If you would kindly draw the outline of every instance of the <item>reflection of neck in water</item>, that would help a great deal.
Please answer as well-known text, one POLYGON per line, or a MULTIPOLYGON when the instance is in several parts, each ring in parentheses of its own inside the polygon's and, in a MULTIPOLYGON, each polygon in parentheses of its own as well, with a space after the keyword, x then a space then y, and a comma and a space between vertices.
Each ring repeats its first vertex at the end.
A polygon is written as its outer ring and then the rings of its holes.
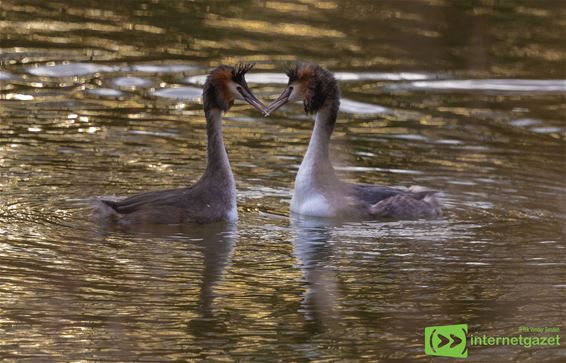
MULTIPOLYGON (((207 224, 190 224, 168 225, 153 224, 149 225, 138 225, 134 227, 110 225, 98 231, 99 237, 104 237, 113 232, 119 231, 147 237, 147 243, 151 243, 154 238, 178 240, 183 240, 190 244, 201 248, 202 254, 199 258, 202 262, 203 266, 199 292, 198 313, 202 319, 212 318, 214 312, 213 305, 215 297, 214 288, 222 278, 225 268, 229 265, 237 234, 237 224, 229 222, 218 222, 207 224)), ((199 281, 186 281, 190 284, 195 284, 199 281)))
POLYGON ((235 244, 237 233, 237 225, 234 223, 215 223, 207 225, 199 225, 199 235, 194 237, 201 239, 196 243, 202 247, 202 259, 203 267, 198 300, 197 313, 196 317, 187 322, 187 334, 194 337, 193 345, 201 347, 202 351, 215 351, 218 347, 218 340, 211 339, 211 335, 220 336, 224 336, 228 330, 222 317, 218 317, 215 310, 214 303, 217 296, 215 289, 223 277, 225 270, 229 266, 231 257, 235 244))
POLYGON ((336 307, 339 296, 339 282, 331 262, 332 250, 329 242, 332 237, 332 228, 337 222, 332 220, 309 217, 293 214, 291 218, 291 224, 293 231, 293 249, 295 257, 300 261, 301 266, 307 286, 302 304, 306 319, 315 319, 327 328, 333 328, 337 326, 340 317, 336 307))
MULTIPOLYGON (((215 297, 214 289, 219 281, 221 280, 225 269, 230 264, 230 258, 234 248, 237 231, 237 225, 232 223, 226 224, 222 223, 221 225, 227 227, 223 229, 215 228, 204 225, 198 226, 207 229, 207 234, 204 234, 200 243, 203 247, 203 262, 204 266, 199 299, 199 310, 202 318, 213 317, 214 311, 213 305, 215 297)), ((211 226, 216 228, 216 225, 211 226)))

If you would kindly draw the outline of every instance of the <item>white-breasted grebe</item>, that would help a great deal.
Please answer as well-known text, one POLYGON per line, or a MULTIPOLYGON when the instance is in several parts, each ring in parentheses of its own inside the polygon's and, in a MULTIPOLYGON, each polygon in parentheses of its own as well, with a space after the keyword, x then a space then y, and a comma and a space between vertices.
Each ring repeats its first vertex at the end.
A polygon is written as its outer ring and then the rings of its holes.
POLYGON ((306 113, 316 113, 313 132, 307 150, 296 177, 294 191, 291 203, 291 211, 298 214, 320 217, 393 218, 408 218, 435 217, 441 215, 441 205, 435 196, 436 192, 413 186, 407 190, 380 186, 353 184, 341 181, 336 175, 329 157, 329 141, 335 126, 340 103, 340 92, 338 83, 332 73, 316 64, 299 62, 287 71, 289 79, 287 87, 277 99, 269 105, 264 115, 268 116, 288 102, 302 101, 306 113))

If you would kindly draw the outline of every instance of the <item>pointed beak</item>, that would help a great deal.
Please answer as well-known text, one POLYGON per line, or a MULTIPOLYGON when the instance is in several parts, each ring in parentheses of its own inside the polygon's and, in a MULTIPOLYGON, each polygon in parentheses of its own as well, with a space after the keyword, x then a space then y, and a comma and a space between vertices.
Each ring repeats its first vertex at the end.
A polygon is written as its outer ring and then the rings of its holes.
POLYGON ((253 95, 250 90, 245 87, 242 87, 238 89, 244 100, 260 112, 265 113, 267 106, 266 106, 253 95))
POLYGON ((268 116, 275 111, 284 105, 289 102, 289 98, 291 94, 292 90, 291 86, 290 88, 286 88, 284 92, 273 102, 269 105, 264 113, 264 116, 268 116))

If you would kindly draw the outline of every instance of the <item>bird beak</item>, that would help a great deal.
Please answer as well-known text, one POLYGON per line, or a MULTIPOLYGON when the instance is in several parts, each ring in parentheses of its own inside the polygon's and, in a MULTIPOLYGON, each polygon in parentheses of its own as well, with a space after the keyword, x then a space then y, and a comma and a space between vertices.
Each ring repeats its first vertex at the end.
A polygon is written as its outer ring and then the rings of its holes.
POLYGON ((266 106, 253 95, 250 90, 245 87, 240 87, 239 91, 242 96, 244 100, 260 112, 265 113, 267 106, 266 106))
POLYGON ((266 117, 284 105, 289 102, 289 98, 291 94, 292 90, 292 88, 286 88, 284 92, 273 102, 269 105, 264 113, 265 118, 266 117))

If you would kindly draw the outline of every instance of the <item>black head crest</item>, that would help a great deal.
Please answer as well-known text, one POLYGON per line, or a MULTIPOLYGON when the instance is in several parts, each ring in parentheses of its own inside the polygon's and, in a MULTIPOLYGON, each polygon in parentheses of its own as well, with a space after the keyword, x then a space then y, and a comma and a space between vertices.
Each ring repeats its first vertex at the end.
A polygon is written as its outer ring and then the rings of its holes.
POLYGON ((230 82, 234 82, 247 89, 248 87, 245 78, 246 73, 251 70, 255 65, 251 63, 239 64, 235 67, 227 65, 220 65, 212 70, 207 77, 203 90, 203 98, 205 109, 217 108, 225 112, 233 105, 234 97, 231 93, 229 86, 230 82))
POLYGON ((296 62, 296 63, 288 67, 286 71, 285 72, 289 79, 289 84, 294 82, 298 80, 299 76, 299 69, 305 64, 302 62, 296 62))
POLYGON ((317 64, 304 62, 296 62, 293 66, 289 67, 286 73, 289 78, 289 84, 297 83, 302 87, 304 94, 303 101, 305 112, 310 113, 315 113, 322 108, 324 104, 330 104, 333 110, 337 112, 339 104, 340 92, 338 84, 332 73, 317 64))
POLYGON ((245 74, 255 67, 255 63, 241 63, 236 66, 233 71, 233 80, 238 83, 246 85, 245 77, 245 74))

